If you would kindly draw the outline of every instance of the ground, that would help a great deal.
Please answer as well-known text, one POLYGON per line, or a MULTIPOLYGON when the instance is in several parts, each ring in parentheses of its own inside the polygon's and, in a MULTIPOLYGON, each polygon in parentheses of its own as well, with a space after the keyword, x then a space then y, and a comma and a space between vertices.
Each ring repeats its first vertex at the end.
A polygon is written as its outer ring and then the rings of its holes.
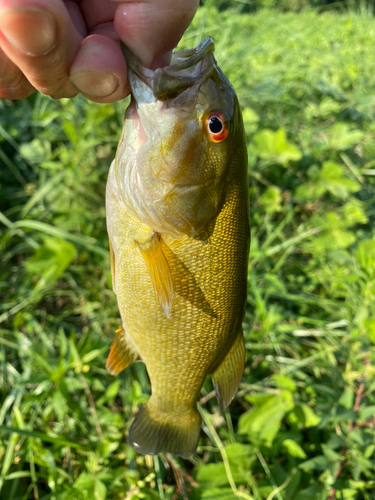
POLYGON ((366 14, 305 11, 292 14, 263 9, 257 13, 241 13, 242 3, 237 8, 218 11, 212 2, 201 8, 180 47, 192 47, 208 34, 216 40, 216 59, 238 92, 247 132, 252 235, 245 328, 247 362, 241 388, 226 414, 220 414, 209 379, 201 392, 200 410, 204 420, 197 455, 193 461, 163 457, 140 457, 127 445, 126 436, 134 409, 148 398, 149 384, 143 364, 135 364, 115 379, 105 371, 105 359, 120 319, 110 278, 104 203, 105 178, 116 148, 126 103, 97 106, 80 97, 55 101, 37 94, 20 102, 0 102, 0 243, 1 247, 0 294, 0 498, 52 500, 175 499, 321 500, 325 499, 368 500, 375 498, 374 464, 375 282, 375 57, 375 20, 366 14))

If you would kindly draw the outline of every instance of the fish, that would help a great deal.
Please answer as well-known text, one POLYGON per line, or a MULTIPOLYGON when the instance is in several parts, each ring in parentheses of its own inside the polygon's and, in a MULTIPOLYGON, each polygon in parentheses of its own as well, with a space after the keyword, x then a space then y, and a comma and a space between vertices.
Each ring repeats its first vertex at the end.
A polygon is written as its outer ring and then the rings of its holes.
POLYGON ((227 407, 236 393, 244 370, 245 352, 242 323, 245 312, 250 231, 246 141, 240 106, 234 90, 214 59, 214 40, 208 37, 194 48, 173 53, 169 65, 154 71, 142 66, 139 60, 124 46, 123 51, 127 61, 132 97, 126 112, 116 155, 109 171, 106 192, 106 215, 113 289, 116 294, 122 323, 111 346, 106 366, 110 374, 117 375, 134 361, 144 361, 151 384, 151 395, 146 404, 140 406, 130 427, 128 439, 131 446, 141 454, 153 455, 163 452, 190 458, 196 450, 201 428, 201 418, 197 406, 198 396, 207 377, 211 377, 218 402, 222 409, 227 407))

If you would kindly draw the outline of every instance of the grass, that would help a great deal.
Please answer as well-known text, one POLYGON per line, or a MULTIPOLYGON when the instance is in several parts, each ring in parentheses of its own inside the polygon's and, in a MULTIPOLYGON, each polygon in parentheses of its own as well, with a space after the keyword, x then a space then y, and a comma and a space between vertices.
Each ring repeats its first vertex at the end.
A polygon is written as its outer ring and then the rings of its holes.
POLYGON ((0 253, 0 499, 28 500, 183 499, 326 500, 371 500, 375 493, 374 471, 375 275, 375 101, 374 62, 375 21, 362 13, 284 13, 262 10, 253 16, 230 10, 219 12, 209 3, 200 10, 180 45, 189 48, 209 34, 215 38, 217 60, 237 90, 244 113, 248 139, 252 234, 245 330, 247 364, 239 392, 227 413, 220 414, 209 380, 201 391, 200 410, 204 421, 197 454, 192 462, 163 455, 153 459, 137 455, 125 441, 134 409, 148 398, 149 384, 144 367, 137 363, 115 379, 105 371, 105 360, 120 318, 111 286, 104 206, 104 194, 107 171, 115 151, 126 103, 95 105, 80 98, 57 101, 38 95, 21 102, 0 101, 0 253))

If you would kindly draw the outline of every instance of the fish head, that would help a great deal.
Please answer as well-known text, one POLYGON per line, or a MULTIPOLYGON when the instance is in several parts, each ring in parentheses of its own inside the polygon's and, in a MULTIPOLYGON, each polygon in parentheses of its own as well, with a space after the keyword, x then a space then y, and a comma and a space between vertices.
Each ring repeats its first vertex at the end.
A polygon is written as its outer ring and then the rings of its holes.
POLYGON ((137 175, 136 181, 125 187, 137 192, 138 199, 130 195, 133 206, 144 221, 157 231, 168 233, 175 236, 183 234, 194 235, 217 214, 223 199, 225 183, 230 166, 239 149, 246 157, 243 127, 239 105, 233 88, 217 65, 213 54, 214 44, 212 38, 207 38, 195 48, 174 53, 169 66, 152 71, 142 67, 132 54, 124 50, 129 66, 129 77, 133 98, 125 120, 131 121, 123 138, 124 142, 132 145, 133 159, 128 159, 137 175))

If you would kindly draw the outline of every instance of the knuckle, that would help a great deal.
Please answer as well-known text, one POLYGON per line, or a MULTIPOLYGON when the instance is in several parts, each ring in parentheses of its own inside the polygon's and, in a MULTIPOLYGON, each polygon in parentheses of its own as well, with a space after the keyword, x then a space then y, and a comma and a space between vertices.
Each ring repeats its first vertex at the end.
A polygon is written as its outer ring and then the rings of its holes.
POLYGON ((34 78, 32 82, 36 89, 43 94, 48 95, 55 99, 66 98, 74 97, 78 92, 68 79, 67 75, 56 73, 58 74, 49 74, 45 76, 39 77, 34 78))
POLYGON ((20 71, 15 73, 4 76, 0 74, 0 97, 4 99, 8 99, 13 100, 18 99, 22 99, 32 94, 35 90, 20 71))
POLYGON ((0 97, 6 99, 21 99, 32 94, 35 89, 31 85, 19 68, 8 58, 0 47, 0 97))
POLYGON ((0 99, 17 100, 22 99, 27 97, 31 95, 35 90, 31 85, 29 85, 21 87, 16 87, 3 86, 0 81, 0 99))

